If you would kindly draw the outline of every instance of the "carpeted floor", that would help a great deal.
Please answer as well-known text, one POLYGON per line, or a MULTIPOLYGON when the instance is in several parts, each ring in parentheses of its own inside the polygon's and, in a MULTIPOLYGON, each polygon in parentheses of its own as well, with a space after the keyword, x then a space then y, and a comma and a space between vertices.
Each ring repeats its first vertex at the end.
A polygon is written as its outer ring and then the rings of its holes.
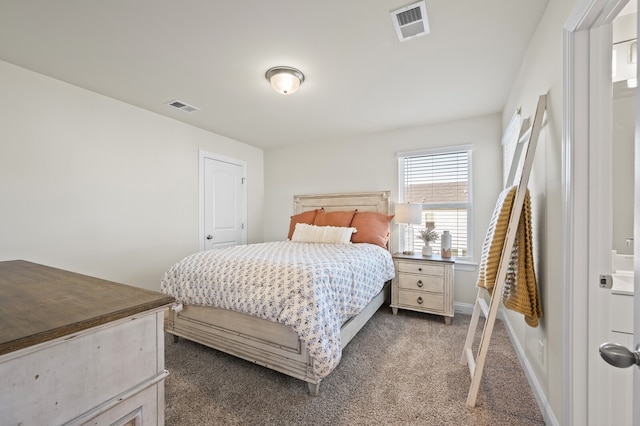
MULTIPOLYGON (((395 317, 388 306, 383 306, 344 350, 341 363, 320 385, 320 394, 316 397, 309 396, 306 383, 262 367, 183 339, 175 344, 169 335, 166 340, 166 368, 171 372, 166 381, 166 422, 167 426, 242 425, 457 425, 544 425, 544 421, 502 322, 496 322, 476 406, 472 408, 465 406, 470 380, 468 367, 459 363, 470 319, 468 315, 456 314, 450 326, 445 325, 441 317, 401 310, 395 317)), ((478 342, 482 327, 482 319, 476 336, 478 342)))

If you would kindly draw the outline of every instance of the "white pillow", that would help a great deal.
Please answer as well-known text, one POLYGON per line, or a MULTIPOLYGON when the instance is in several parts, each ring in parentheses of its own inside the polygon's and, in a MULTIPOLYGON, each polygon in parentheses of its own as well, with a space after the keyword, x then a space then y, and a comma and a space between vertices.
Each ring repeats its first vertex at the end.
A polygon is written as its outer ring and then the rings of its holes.
POLYGON ((290 241, 299 242, 326 243, 350 243, 351 235, 356 232, 356 228, 350 227, 319 226, 301 223, 296 223, 294 232, 290 241))

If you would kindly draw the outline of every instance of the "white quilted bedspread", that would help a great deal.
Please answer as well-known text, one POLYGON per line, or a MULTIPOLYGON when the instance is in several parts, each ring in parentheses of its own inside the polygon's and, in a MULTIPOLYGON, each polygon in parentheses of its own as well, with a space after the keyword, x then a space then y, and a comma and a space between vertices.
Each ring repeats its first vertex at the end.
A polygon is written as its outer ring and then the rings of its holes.
POLYGON ((330 373, 341 360, 340 328, 344 322, 361 311, 382 288, 384 283, 394 277, 394 268, 390 252, 372 244, 325 244, 282 241, 241 246, 195 253, 178 262, 165 273, 161 282, 161 290, 181 303, 219 307, 244 313, 288 325, 296 331, 314 358, 314 375, 319 379, 330 373))

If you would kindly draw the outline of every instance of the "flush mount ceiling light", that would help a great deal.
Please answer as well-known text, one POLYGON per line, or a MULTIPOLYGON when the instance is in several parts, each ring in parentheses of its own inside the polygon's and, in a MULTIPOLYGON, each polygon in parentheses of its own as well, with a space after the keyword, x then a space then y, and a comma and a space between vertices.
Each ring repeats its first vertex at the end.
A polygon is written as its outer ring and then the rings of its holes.
POLYGON ((292 67, 280 66, 269 69, 265 74, 265 76, 275 91, 282 94, 291 94, 295 93, 300 85, 304 80, 304 76, 302 72, 292 67))

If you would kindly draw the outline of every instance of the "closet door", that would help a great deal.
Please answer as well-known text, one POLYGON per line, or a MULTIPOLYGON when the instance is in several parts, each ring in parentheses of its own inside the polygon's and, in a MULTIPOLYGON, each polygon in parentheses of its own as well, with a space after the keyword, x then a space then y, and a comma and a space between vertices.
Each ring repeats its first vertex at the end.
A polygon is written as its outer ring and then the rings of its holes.
POLYGON ((246 189, 245 166, 237 160, 203 154, 201 160, 201 241, 200 246, 201 250, 217 249, 246 243, 246 228, 245 224, 246 212, 245 193, 246 189))

